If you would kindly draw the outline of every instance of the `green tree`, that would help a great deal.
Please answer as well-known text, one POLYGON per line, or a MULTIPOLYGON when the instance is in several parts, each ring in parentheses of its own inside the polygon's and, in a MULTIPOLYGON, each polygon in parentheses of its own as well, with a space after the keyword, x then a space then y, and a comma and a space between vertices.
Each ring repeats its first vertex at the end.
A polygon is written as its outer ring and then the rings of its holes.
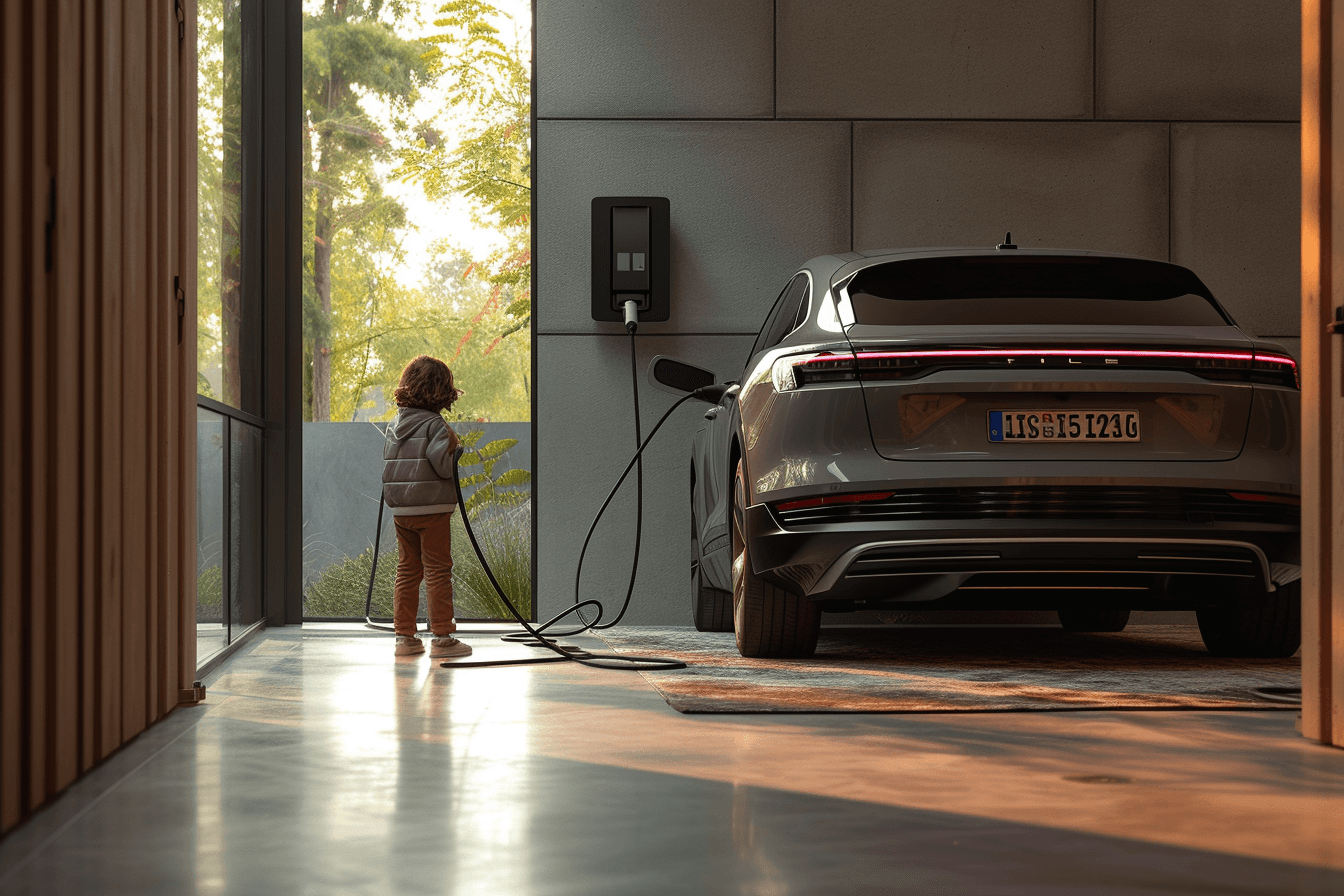
POLYGON ((242 322, 239 222, 241 187, 241 24, 239 0, 200 0, 198 7, 198 248, 197 267, 198 338, 198 387, 201 392, 235 405, 241 402, 241 372, 239 358, 242 322), (220 367, 222 395, 216 395, 199 371, 220 367))
POLYGON ((397 153, 400 163, 395 176, 420 183, 431 200, 455 194, 470 197, 477 205, 478 221, 497 228, 508 237, 507 247, 482 261, 481 266, 499 298, 507 292, 510 300, 504 307, 514 322, 501 336, 529 329, 531 310, 530 208, 531 204, 530 64, 517 42, 507 43, 492 21, 510 18, 486 0, 452 0, 441 7, 433 25, 443 30, 425 39, 434 46, 426 56, 435 74, 450 87, 447 95, 449 107, 467 113, 473 130, 455 146, 448 146, 431 126, 422 127, 417 141, 397 153))
MULTIPOLYGON (((506 310, 508 291, 497 294, 498 287, 481 275, 465 257, 439 242, 422 276, 420 289, 395 291, 395 284, 385 282, 385 289, 396 297, 371 310, 368 325, 350 329, 348 340, 339 340, 333 358, 353 355, 348 368, 343 361, 338 369, 349 372, 352 393, 362 395, 376 386, 389 402, 404 364, 422 353, 442 358, 453 368, 456 382, 465 394, 452 408, 451 421, 513 421, 530 419, 530 339, 504 339, 502 334, 517 324, 506 310)), ((374 401, 365 398, 359 406, 371 406, 374 401)), ((396 410, 390 406, 383 418, 389 418, 396 410)))
MULTIPOLYGON (((502 334, 517 325, 505 308, 509 294, 475 271, 470 261, 439 241, 416 290, 399 286, 392 269, 405 260, 398 241, 405 230, 371 217, 357 224, 342 240, 342 251, 333 259, 331 332, 332 420, 353 420, 359 410, 373 407, 378 390, 388 403, 404 365, 419 354, 430 354, 448 361, 464 394, 449 416, 454 421, 514 421, 530 419, 530 339, 504 339, 502 334)), ((390 406, 382 416, 389 419, 396 410, 390 406)))
POLYGON ((518 421, 530 419, 530 330, 511 338, 505 338, 525 325, 512 310, 515 305, 515 287, 497 282, 479 265, 439 244, 439 251, 421 279, 427 303, 440 310, 441 325, 436 333, 445 349, 444 358, 453 369, 456 381, 465 393, 449 415, 455 420, 518 421))
POLYGON ((390 200, 365 204, 365 214, 343 231, 339 251, 331 259, 330 315, 327 320, 328 351, 327 362, 331 377, 329 413, 330 420, 353 420, 357 411, 366 405, 365 394, 371 387, 384 383, 389 373, 380 347, 387 336, 421 327, 417 293, 398 284, 394 268, 405 259, 401 246, 406 224, 404 209, 390 200))
MULTIPOLYGON (((467 394, 451 415, 458 420, 521 420, 530 417, 530 313, 528 67, 489 21, 498 11, 484 2, 451 3, 442 9, 436 27, 452 32, 427 42, 406 37, 418 22, 417 0, 307 0, 304 21, 303 91, 307 132, 304 187, 305 244, 304 321, 305 418, 312 420, 348 420, 373 403, 379 389, 388 398, 404 364, 417 354, 432 353, 449 361, 467 394), (478 205, 478 222, 506 232, 508 248, 476 263, 441 243, 435 246, 419 285, 405 285, 407 211, 383 190, 384 162, 406 163, 406 152, 438 150, 422 180, 428 198, 441 200, 465 192, 478 205), (424 88, 438 77, 449 81, 449 103, 464 112, 473 129, 450 156, 430 124, 408 125, 424 88), (480 36, 465 57, 448 53, 458 32, 480 36)), ((239 222, 241 187, 241 61, 240 0, 200 0, 199 284, 198 370, 222 368, 222 399, 239 404, 248 372, 239 362, 242 321, 239 222)), ((198 375, 200 391, 213 395, 210 382, 198 375)))
MULTIPOLYGON (((306 289, 305 350, 310 378, 305 389, 309 420, 332 420, 333 263, 338 237, 369 221, 377 225, 404 224, 404 212, 394 200, 383 195, 374 162, 390 153, 389 136, 383 134, 365 108, 366 97, 374 96, 401 114, 415 102, 419 88, 434 77, 424 43, 399 37, 392 24, 409 13, 405 3, 384 4, 381 0, 324 0, 320 12, 304 16, 303 92, 308 129, 307 211, 312 217, 311 289, 306 289)), ((405 127, 399 117, 395 125, 405 127)))

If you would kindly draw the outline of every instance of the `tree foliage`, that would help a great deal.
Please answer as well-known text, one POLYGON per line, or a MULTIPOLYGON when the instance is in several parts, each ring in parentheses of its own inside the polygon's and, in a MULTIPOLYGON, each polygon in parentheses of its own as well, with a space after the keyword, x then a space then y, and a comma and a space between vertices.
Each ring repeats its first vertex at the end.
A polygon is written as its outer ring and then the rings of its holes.
MULTIPOLYGON (((380 17, 385 5, 378 0, 325 0, 320 12, 304 16, 303 96, 310 139, 306 143, 309 159, 305 187, 312 218, 311 291, 305 290, 305 348, 310 360, 305 399, 313 420, 332 420, 333 380, 333 258, 337 257, 337 239, 376 216, 398 218, 395 224, 404 224, 404 209, 383 195, 374 162, 389 151, 388 140, 364 106, 371 96, 401 111, 413 104, 420 87, 432 78, 421 42, 400 37, 389 22, 380 17)), ((405 11, 394 5, 389 8, 395 17, 405 11)))
MULTIPOLYGON (((418 0, 305 0, 302 83, 306 135, 303 186, 305 235, 303 293, 305 419, 348 420, 370 416, 391 417, 390 394, 406 362, 421 353, 448 361, 466 394, 449 415, 455 420, 526 420, 530 417, 529 68, 516 47, 508 46, 493 23, 501 16, 488 2, 423 0, 434 21, 431 38, 420 38, 423 19, 418 0), (435 242, 427 258, 407 257, 408 233, 433 222, 413 221, 387 187, 389 176, 416 182, 432 202, 467 196, 478 210, 477 221, 506 235, 508 248, 487 259, 468 259, 445 238, 435 242), (467 121, 465 138, 444 140, 438 130, 456 130, 467 121)), ((241 187, 241 53, 239 0, 199 0, 199 144, 198 371, 222 370, 220 378, 197 377, 202 393, 240 404, 238 351, 242 330, 239 222, 241 187)))
MULTIPOLYGON (((332 334, 333 381, 341 387, 332 391, 332 420, 354 420, 357 411, 375 408, 377 395, 388 401, 405 364, 422 353, 441 357, 453 369, 456 382, 465 393, 448 414, 452 421, 527 420, 530 413, 530 348, 527 340, 504 340, 502 334, 515 325, 495 295, 496 286, 471 271, 471 263, 440 243, 416 290, 401 287, 391 273, 391 263, 400 259, 399 250, 389 248, 384 256, 376 252, 340 254, 334 263, 333 320, 337 325, 332 334), (381 271, 375 262, 380 256, 389 260, 381 271)), ((379 418, 389 419, 397 410, 389 404, 379 418)))
POLYGON ((506 312, 516 319, 516 325, 505 336, 529 327, 531 308, 530 214, 531 204, 530 65, 518 43, 507 43, 492 21, 509 18, 486 0, 452 0, 441 7, 433 25, 442 30, 425 39, 433 45, 427 56, 433 72, 451 86, 447 92, 449 108, 466 111, 471 131, 453 146, 442 140, 434 127, 424 127, 413 144, 399 151, 398 177, 421 184, 427 196, 437 198, 452 194, 468 196, 477 204, 479 220, 500 229, 508 238, 507 247, 481 262, 498 296, 509 290, 506 312))
POLYGON ((197 198, 198 202, 197 321, 198 386, 202 394, 236 405, 241 404, 239 357, 241 334, 241 242, 239 238, 241 203, 241 27, 238 0, 200 0, 198 7, 198 117, 197 198), (218 388, 198 372, 219 369, 218 388))

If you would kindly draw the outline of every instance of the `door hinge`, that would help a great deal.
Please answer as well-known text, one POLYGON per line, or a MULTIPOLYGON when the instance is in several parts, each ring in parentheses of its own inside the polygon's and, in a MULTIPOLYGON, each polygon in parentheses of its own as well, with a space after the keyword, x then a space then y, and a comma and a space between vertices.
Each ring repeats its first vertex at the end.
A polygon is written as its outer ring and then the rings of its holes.
POLYGON ((188 689, 179 689, 179 704, 183 704, 200 703, 205 701, 207 696, 207 690, 201 681, 198 680, 193 682, 193 686, 188 689))
POLYGON ((174 0, 176 21, 177 19, 179 42, 185 41, 185 12, 182 4, 182 0, 174 0))
POLYGON ((181 344, 183 336, 183 330, 185 314, 185 292, 180 283, 180 276, 174 275, 173 282, 174 296, 177 314, 177 343, 181 344))

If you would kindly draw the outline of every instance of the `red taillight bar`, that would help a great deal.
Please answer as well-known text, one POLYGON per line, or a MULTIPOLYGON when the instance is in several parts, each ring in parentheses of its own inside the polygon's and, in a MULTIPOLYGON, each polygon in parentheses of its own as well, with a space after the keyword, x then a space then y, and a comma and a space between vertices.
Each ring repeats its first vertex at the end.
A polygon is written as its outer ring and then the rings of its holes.
POLYGON ((917 367, 921 361, 955 361, 959 359, 1001 359, 1011 363, 1018 358, 1099 358, 1119 364, 1121 359, 1159 360, 1168 359, 1179 361, 1213 362, 1203 370, 1210 376, 1220 366, 1230 363, 1253 374, 1257 372, 1286 382, 1290 374, 1294 386, 1300 388, 1297 364, 1291 357, 1274 353, 1247 351, 1208 351, 1165 349, 1083 349, 1044 348, 1040 349, 943 349, 892 351, 859 351, 855 356, 824 354, 791 365, 806 376, 813 371, 830 373, 832 379, 842 370, 857 368, 871 373, 874 362, 891 362, 885 373, 899 375, 903 366, 917 367))
POLYGON ((1268 354, 1258 355, 1252 352, 1209 352, 1166 350, 1045 349, 1015 350, 996 349, 984 350, 968 350, 901 351, 897 352, 858 352, 858 359, 897 359, 929 357, 933 358, 1046 356, 1061 357, 1129 357, 1160 358, 1164 357, 1197 359, 1251 361, 1259 359, 1277 363, 1283 363, 1296 368, 1295 362, 1289 357, 1268 354))

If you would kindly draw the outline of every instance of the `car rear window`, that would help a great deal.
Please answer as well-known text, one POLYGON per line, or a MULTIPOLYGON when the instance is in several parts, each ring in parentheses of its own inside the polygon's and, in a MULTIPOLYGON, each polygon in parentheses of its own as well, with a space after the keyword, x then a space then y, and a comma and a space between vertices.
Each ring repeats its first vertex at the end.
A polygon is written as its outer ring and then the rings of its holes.
POLYGON ((877 325, 1041 324, 1086 325, 1221 326, 1231 324, 1206 287, 1191 271, 1177 265, 1138 259, 1019 256, 976 256, 914 259, 873 266, 859 272, 848 286, 856 322, 877 325))

